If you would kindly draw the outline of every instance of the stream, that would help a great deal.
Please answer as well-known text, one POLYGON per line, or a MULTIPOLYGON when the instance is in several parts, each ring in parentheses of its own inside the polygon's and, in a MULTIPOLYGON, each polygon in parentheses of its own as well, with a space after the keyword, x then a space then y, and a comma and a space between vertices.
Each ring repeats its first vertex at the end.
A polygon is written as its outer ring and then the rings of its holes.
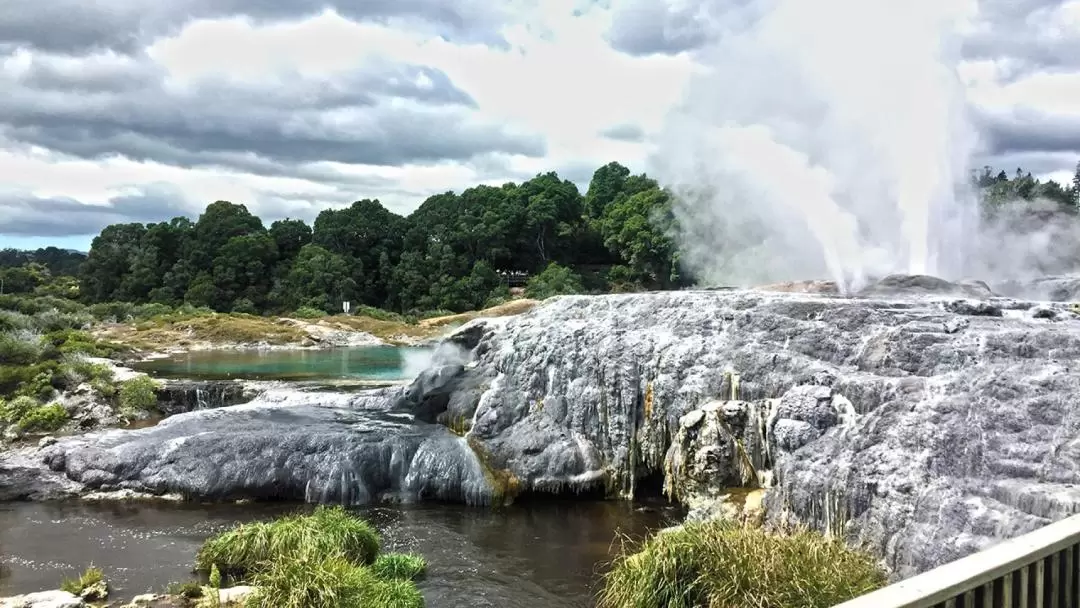
MULTIPOLYGON (((418 583, 429 608, 466 606, 540 608, 591 607, 599 578, 623 534, 634 540, 679 520, 681 513, 665 502, 639 503, 588 501, 545 501, 493 510, 443 504, 375 506, 355 510, 379 529, 385 549, 422 553, 429 562, 428 575, 418 583)), ((140 593, 161 592, 170 582, 191 580, 191 563, 204 538, 237 523, 269 518, 310 506, 282 504, 163 505, 154 503, 75 503, 0 503, 0 596, 56 588, 64 577, 75 576, 91 563, 103 569, 115 591, 110 599, 128 599, 140 593)))

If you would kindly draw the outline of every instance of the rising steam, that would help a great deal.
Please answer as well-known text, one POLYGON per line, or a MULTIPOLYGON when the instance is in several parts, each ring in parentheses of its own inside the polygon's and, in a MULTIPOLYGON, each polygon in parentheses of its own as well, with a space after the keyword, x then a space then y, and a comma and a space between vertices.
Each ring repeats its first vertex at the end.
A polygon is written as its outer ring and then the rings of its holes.
POLYGON ((761 0, 730 10, 720 8, 713 12, 716 42, 697 56, 703 70, 691 80, 681 104, 668 117, 651 170, 676 193, 682 258, 703 282, 741 283, 831 277, 845 287, 856 287, 869 278, 893 272, 946 276, 962 274, 967 255, 964 237, 978 219, 969 182, 971 159, 979 140, 967 115, 963 87, 957 75, 960 26, 975 13, 975 0, 761 0))

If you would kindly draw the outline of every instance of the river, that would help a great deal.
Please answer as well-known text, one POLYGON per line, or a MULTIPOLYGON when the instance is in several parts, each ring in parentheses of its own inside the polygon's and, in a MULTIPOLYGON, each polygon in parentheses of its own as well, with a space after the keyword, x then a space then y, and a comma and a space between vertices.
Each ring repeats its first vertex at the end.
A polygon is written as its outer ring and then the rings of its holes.
MULTIPOLYGON (((442 504, 367 507, 356 510, 376 526, 389 549, 422 553, 429 562, 429 573, 419 584, 429 608, 464 606, 542 608, 594 606, 595 585, 622 533, 638 540, 647 533, 677 522, 682 513, 665 502, 639 503, 588 501, 546 501, 494 510, 442 504)), ((116 590, 111 599, 127 599, 141 593, 162 591, 170 582, 190 580, 193 556, 203 539, 236 523, 268 518, 307 506, 276 504, 164 505, 129 503, 0 503, 0 596, 56 588, 63 577, 75 575, 91 563, 103 569, 116 590)))

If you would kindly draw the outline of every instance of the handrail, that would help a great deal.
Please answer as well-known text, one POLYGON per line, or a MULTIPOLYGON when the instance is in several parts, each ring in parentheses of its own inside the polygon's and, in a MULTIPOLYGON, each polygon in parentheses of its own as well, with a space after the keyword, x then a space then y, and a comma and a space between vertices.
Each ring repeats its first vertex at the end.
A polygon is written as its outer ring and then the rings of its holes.
MULTIPOLYGON (((1040 597, 1036 605, 1041 607, 1043 560, 1064 552, 1064 567, 1059 563, 1061 556, 1051 564, 1051 582, 1057 582, 1059 569, 1065 576, 1065 593, 1071 593, 1076 569, 1079 565, 1069 549, 1080 544, 1080 515, 1074 515, 1018 537, 1001 542, 986 549, 886 587, 835 606, 834 608, 926 608, 949 602, 984 587, 989 587, 989 593, 1003 595, 1001 605, 1010 606, 1013 591, 1011 574, 1020 571, 1022 587, 1026 587, 1028 580, 1026 567, 1037 563, 1039 580, 1034 581, 1040 597), (994 591, 994 582, 1009 577, 994 591)), ((1027 589, 1020 589, 1023 598, 1020 605, 1026 605, 1027 589)), ((969 599, 962 602, 965 608, 972 606, 969 599)), ((991 599, 980 605, 991 606, 991 599)))

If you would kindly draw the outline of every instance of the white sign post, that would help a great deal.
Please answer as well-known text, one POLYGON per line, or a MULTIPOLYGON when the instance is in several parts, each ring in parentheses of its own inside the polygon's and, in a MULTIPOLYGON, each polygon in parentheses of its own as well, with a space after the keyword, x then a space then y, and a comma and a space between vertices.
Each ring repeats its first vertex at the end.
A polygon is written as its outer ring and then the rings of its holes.
POLYGON ((342 307, 344 314, 348 315, 350 313, 351 307, 351 302, 349 301, 343 301, 342 303, 342 307))

